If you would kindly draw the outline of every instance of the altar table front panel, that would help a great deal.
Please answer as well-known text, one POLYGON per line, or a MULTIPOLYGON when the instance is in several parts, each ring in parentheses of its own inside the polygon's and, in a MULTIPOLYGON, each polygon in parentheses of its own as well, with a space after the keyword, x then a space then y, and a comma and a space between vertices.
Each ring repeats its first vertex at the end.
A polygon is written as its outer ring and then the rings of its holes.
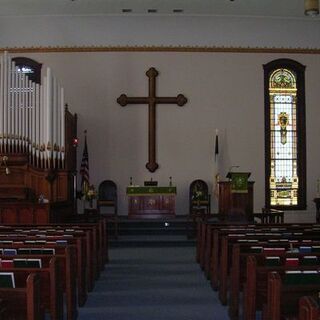
POLYGON ((175 209, 176 187, 127 187, 128 203, 128 214, 129 218, 166 218, 175 217, 175 209))

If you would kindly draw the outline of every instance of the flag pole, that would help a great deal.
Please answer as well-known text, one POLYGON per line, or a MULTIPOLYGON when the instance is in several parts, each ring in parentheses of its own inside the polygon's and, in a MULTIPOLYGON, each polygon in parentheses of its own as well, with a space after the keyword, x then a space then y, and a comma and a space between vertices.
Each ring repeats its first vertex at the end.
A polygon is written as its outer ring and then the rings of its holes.
POLYGON ((218 184, 220 179, 219 168, 219 131, 217 128, 215 131, 215 144, 214 151, 215 169, 213 188, 214 189, 213 192, 214 196, 217 200, 218 202, 219 194, 219 184, 218 184))
POLYGON ((84 130, 84 146, 81 164, 80 170, 81 180, 81 187, 83 204, 83 208, 85 208, 85 204, 86 196, 88 192, 89 188, 89 160, 88 155, 87 136, 87 130, 84 130))

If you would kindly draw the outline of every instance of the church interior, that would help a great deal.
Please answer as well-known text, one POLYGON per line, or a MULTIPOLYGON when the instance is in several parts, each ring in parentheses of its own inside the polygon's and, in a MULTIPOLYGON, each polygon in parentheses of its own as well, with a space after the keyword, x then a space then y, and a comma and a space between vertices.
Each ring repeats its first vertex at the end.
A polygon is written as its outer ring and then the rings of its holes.
POLYGON ((80 319, 191 319, 252 319, 276 320, 280 319, 319 320, 320 264, 320 179, 318 139, 320 131, 317 121, 319 116, 320 30, 319 0, 201 0, 9 0, 0 1, 0 319, 80 319))

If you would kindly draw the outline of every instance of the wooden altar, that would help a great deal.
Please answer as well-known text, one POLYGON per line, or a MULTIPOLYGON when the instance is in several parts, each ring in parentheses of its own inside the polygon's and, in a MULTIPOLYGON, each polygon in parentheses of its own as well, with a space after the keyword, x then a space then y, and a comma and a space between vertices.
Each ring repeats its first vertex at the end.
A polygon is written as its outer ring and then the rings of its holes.
POLYGON ((148 187, 139 187, 131 186, 127 188, 128 204, 128 214, 129 218, 171 218, 175 217, 175 209, 176 187, 154 187, 156 186, 148 187))

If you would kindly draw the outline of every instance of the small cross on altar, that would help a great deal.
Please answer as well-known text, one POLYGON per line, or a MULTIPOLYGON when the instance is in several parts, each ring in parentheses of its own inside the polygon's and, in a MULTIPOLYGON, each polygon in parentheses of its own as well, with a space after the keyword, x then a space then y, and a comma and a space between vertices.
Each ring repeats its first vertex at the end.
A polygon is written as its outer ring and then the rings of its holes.
POLYGON ((156 162, 156 112, 155 114, 157 104, 176 104, 179 106, 183 106, 187 102, 187 98, 183 94, 179 94, 175 97, 156 97, 156 78, 158 75, 158 71, 152 67, 145 73, 149 79, 149 93, 148 97, 128 97, 124 94, 120 95, 117 101, 120 105, 124 107, 128 104, 148 104, 148 113, 149 117, 148 128, 148 134, 149 156, 148 162, 146 165, 147 169, 151 172, 155 172, 159 166, 156 162))

